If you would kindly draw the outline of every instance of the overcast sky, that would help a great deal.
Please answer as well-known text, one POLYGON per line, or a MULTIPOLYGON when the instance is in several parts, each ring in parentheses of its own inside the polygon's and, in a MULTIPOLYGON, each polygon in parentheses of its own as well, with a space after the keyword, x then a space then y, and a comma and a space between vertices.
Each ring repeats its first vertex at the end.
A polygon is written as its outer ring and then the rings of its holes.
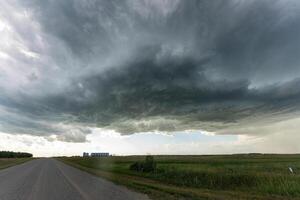
POLYGON ((181 154, 260 152, 291 153, 300 152, 300 148, 296 141, 300 139, 300 2, 296 0, 188 0, 63 0, 2 0, 0 7, 0 150, 22 150, 45 156, 58 155, 62 147, 67 155, 78 154, 87 149, 91 151, 109 151, 120 154, 162 153, 181 154))

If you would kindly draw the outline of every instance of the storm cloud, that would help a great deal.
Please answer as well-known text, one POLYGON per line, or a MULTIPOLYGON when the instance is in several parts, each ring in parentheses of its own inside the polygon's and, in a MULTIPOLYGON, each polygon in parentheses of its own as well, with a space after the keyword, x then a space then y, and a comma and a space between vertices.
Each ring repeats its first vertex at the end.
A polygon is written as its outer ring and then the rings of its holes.
POLYGON ((252 127, 259 127, 299 117, 300 83, 300 2, 293 0, 282 0, 178 1, 172 0, 86 1, 72 0, 60 1, 15 0, 0 3, 0 71, 0 131, 15 134, 22 133, 42 136, 70 142, 85 142, 85 135, 90 133, 90 127, 98 127, 117 131, 123 134, 158 131, 168 132, 192 130, 201 130, 224 134, 259 134, 252 127))

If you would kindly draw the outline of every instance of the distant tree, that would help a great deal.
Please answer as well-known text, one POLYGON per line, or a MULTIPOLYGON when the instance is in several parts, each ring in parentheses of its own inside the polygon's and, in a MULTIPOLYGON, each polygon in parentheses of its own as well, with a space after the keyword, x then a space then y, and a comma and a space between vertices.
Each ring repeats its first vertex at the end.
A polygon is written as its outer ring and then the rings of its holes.
POLYGON ((149 155, 147 157, 146 155, 144 166, 144 171, 146 172, 150 172, 155 171, 156 167, 156 162, 154 161, 154 157, 149 155))
POLYGON ((0 151, 0 158, 21 158, 32 157, 33 155, 29 153, 24 152, 20 152, 4 151, 0 151))
POLYGON ((145 161, 146 162, 136 162, 131 165, 129 169, 133 171, 144 172, 152 172, 156 170, 156 162, 154 161, 154 157, 152 156, 146 156, 145 161))

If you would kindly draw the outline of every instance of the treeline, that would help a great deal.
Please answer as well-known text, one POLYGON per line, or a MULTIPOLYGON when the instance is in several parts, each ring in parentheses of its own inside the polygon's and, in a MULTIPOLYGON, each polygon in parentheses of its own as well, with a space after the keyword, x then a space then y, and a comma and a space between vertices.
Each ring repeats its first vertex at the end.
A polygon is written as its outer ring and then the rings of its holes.
POLYGON ((18 152, 4 151, 0 151, 0 158, 23 158, 32 157, 33 155, 29 153, 23 152, 18 152))

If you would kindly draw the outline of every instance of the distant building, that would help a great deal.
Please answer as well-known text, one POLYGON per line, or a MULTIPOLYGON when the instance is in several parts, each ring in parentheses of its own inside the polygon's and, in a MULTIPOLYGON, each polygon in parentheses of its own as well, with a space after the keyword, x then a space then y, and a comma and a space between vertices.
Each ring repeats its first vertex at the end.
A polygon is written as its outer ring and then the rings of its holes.
POLYGON ((83 157, 89 157, 89 153, 85 152, 83 152, 83 157))
POLYGON ((109 153, 101 152, 97 153, 91 153, 91 157, 108 157, 109 155, 109 153))

